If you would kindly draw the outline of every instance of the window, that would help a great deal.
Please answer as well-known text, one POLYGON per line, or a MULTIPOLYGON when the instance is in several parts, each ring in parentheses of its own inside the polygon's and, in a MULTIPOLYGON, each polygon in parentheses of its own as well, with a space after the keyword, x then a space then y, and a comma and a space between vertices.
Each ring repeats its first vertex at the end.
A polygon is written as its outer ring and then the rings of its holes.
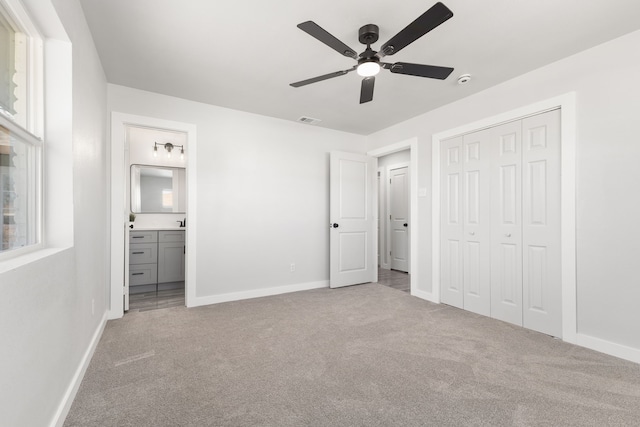
POLYGON ((35 135, 42 134, 41 116, 42 94, 42 44, 41 39, 18 0, 0 0, 0 222, 0 259, 20 248, 38 247, 41 242, 42 206, 41 190, 42 162, 42 140, 35 135))

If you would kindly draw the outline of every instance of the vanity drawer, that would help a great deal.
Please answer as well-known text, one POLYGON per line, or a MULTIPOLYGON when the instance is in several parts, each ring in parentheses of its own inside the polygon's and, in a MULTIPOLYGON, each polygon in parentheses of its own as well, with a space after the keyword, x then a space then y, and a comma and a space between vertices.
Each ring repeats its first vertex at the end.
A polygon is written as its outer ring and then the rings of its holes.
POLYGON ((157 284, 157 264, 140 264, 138 265, 131 265, 129 269, 129 285, 132 286, 150 284, 157 284))
POLYGON ((159 234, 159 242, 163 243, 184 242, 185 240, 185 234, 184 230, 162 230, 158 232, 159 234))
POLYGON ((129 264, 146 264, 150 263, 157 264, 157 243, 137 243, 135 244, 130 244, 129 249, 129 264))
POLYGON ((129 243, 133 244, 142 243, 150 243, 158 241, 158 232, 154 230, 152 231, 130 231, 129 236, 129 243))

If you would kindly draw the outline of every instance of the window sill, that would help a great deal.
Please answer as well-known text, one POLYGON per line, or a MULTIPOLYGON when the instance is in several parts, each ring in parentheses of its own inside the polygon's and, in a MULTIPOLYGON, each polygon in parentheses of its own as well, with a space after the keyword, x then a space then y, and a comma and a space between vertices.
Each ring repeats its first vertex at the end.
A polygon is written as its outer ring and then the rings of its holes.
POLYGON ((45 248, 37 249, 33 251, 0 261, 0 274, 2 274, 31 264, 69 249, 68 247, 63 247, 59 248, 45 248))

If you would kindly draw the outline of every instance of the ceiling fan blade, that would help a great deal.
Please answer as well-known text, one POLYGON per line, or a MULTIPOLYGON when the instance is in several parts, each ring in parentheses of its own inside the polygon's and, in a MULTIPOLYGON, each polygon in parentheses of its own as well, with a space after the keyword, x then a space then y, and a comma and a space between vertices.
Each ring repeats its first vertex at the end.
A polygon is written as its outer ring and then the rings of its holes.
POLYGON ((342 55, 356 59, 358 56, 356 52, 334 36, 329 33, 313 21, 307 21, 297 25, 298 29, 299 28, 318 40, 335 50, 342 55))
POLYGON ((371 76, 372 77, 366 77, 362 80, 360 100, 360 104, 372 101, 374 89, 375 77, 371 76))
POLYGON ((403 74, 436 79, 444 80, 452 73, 454 69, 449 67, 434 66, 428 65, 399 62, 386 67, 393 73, 403 74))
POLYGON ((318 82, 332 78, 342 76, 356 69, 356 66, 352 67, 352 68, 345 70, 335 72, 319 76, 290 84, 290 86, 295 87, 299 87, 310 84, 318 82))
POLYGON ((405 47, 435 28, 453 16, 453 12, 440 2, 438 2, 397 34, 381 47, 379 54, 383 55, 392 55, 398 52, 405 47))

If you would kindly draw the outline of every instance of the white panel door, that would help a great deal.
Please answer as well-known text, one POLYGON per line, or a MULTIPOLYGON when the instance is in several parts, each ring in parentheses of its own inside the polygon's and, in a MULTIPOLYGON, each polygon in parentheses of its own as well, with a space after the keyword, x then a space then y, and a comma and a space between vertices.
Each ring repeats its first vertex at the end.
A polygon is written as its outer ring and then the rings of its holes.
POLYGON ((490 130, 485 130, 463 136, 462 152, 463 164, 463 219, 464 223, 463 244, 463 257, 464 309, 486 316, 490 315, 490 207, 490 159, 489 154, 490 130))
POLYGON ((375 224, 373 201, 373 191, 375 191, 376 159, 368 156, 341 152, 330 152, 330 287, 334 288, 373 281, 376 265, 376 257, 374 252, 375 224))
POLYGON ((462 248, 463 232, 462 205, 462 137, 457 137, 442 142, 440 163, 441 167, 441 231, 440 252, 441 302, 459 308, 463 308, 463 276, 462 271, 463 267, 462 248))
POLYGON ((523 303, 523 327, 561 338, 562 325, 561 310, 560 218, 560 111, 556 110, 524 119, 522 124, 523 142, 523 303))
POLYGON ((521 326, 523 317, 522 306, 522 183, 521 171, 522 153, 521 133, 522 123, 520 120, 496 127, 491 130, 491 283, 491 317, 521 326))
POLYGON ((409 183, 409 167, 404 167, 391 169, 389 174, 390 178, 389 193, 390 233, 390 247, 391 269, 407 272, 409 271, 409 183))

